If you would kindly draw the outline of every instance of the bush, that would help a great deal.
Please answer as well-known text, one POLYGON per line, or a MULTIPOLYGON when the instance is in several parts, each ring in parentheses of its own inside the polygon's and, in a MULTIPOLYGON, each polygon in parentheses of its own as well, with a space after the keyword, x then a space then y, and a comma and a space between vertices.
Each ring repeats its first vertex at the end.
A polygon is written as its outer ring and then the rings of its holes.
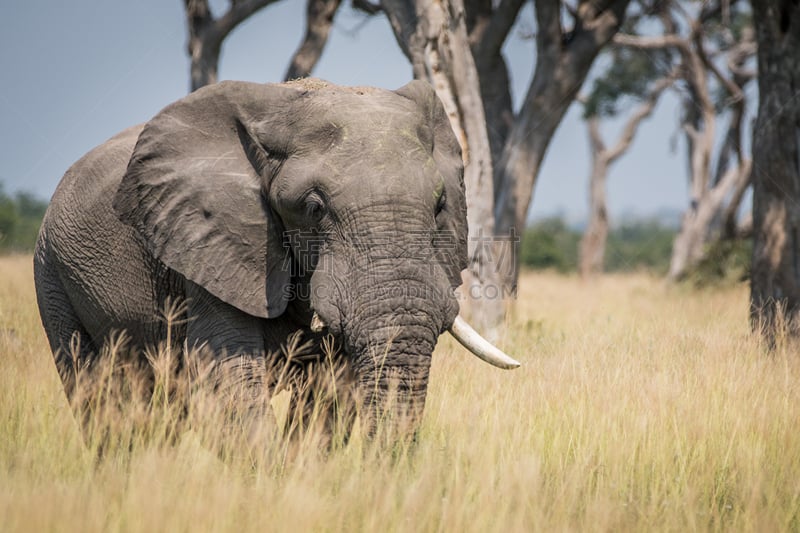
POLYGON ((731 284, 735 284, 749 279, 752 250, 752 241, 748 239, 738 239, 736 240, 726 240, 718 241, 709 245, 705 258, 692 270, 686 275, 686 281, 696 288, 731 284))
POLYGON ((665 274, 669 266, 675 230, 653 220, 629 221, 610 232, 605 255, 605 267, 607 271, 627 271, 643 269, 650 270, 659 274, 665 274))
POLYGON ((574 271, 577 267, 577 252, 580 235, 577 231, 570 229, 560 217, 553 217, 538 222, 527 228, 523 236, 521 246, 521 261, 523 265, 536 269, 546 269, 551 268, 563 272, 574 271))
POLYGON ((48 204, 29 193, 20 192, 13 196, 6 195, 0 183, 0 253, 21 252, 29 252, 33 250, 41 223, 48 204))

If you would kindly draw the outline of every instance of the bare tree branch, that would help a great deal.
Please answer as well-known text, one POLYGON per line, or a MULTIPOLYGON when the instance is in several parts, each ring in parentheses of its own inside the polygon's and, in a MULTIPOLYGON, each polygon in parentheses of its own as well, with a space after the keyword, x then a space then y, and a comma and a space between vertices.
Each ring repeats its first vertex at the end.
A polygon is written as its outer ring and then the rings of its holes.
POLYGON ((485 27, 480 37, 475 42, 473 48, 476 64, 484 63, 489 61, 500 53, 502 48, 524 2, 524 0, 502 0, 493 13, 489 22, 485 27))
POLYGON ((334 17, 341 3, 341 0, 307 0, 306 21, 306 31, 302 43, 293 56, 284 78, 286 80, 301 78, 309 76, 322 54, 326 45, 333 22, 334 17))
POLYGON ((591 148, 593 153, 601 153, 606 151, 606 146, 601 134, 599 124, 599 119, 595 116, 587 118, 587 123, 591 148))
POLYGON ((739 97, 731 102, 732 111, 725 139, 718 155, 714 185, 720 181, 723 173, 727 170, 732 154, 739 167, 744 163, 742 131, 742 122, 745 116, 746 101, 744 97, 744 88, 753 78, 739 75, 735 72, 751 57, 748 53, 750 49, 744 41, 742 46, 736 45, 729 52, 728 64, 733 74, 730 82, 736 87, 739 97))
POLYGON ((184 6, 186 14, 189 37, 187 47, 191 62, 190 71, 191 87, 192 91, 217 81, 219 56, 222 43, 229 33, 240 23, 259 10, 278 0, 245 0, 231 1, 228 11, 218 19, 214 18, 209 7, 208 0, 184 0, 184 6))
POLYGON ((626 122, 622 134, 614 147, 608 150, 606 154, 609 163, 613 162, 621 156, 628 149, 634 138, 639 127, 644 120, 650 116, 655 108, 659 98, 663 92, 674 83, 676 74, 673 73, 656 81, 651 88, 643 102, 626 122))
POLYGON ((537 49, 540 53, 546 50, 561 46, 563 37, 561 22, 561 3, 557 0, 535 0, 535 8, 537 23, 537 32, 536 36, 537 44, 537 49))
POLYGON ((423 59, 424 47, 424 38, 417 33, 418 21, 414 3, 406 0, 381 0, 381 7, 389 21, 398 44, 403 52, 412 64, 412 71, 415 79, 426 79, 428 73, 423 59))
MULTIPOLYGON (((577 10, 580 20, 572 34, 568 36, 561 31, 561 3, 555 0, 536 0, 535 5, 538 26, 537 39, 537 60, 532 82, 501 155, 495 166, 495 215, 498 232, 505 233, 512 228, 523 228, 540 165, 553 134, 584 81, 598 53, 611 39, 622 23, 629 0, 612 0, 595 4, 580 3, 577 10)), ((511 283, 516 284, 516 277, 511 283)))
POLYGON ((613 43, 617 45, 624 46, 646 50, 651 49, 678 48, 684 48, 688 47, 688 43, 685 37, 673 34, 656 36, 642 36, 617 33, 613 38, 613 43))
POLYGON ((751 175, 752 159, 746 159, 742 161, 738 171, 739 175, 735 189, 732 194, 730 200, 723 213, 723 229, 721 237, 724 239, 734 239, 740 237, 742 233, 742 225, 739 224, 737 219, 738 211, 746 191, 751 186, 751 175))
POLYGON ((368 0, 352 0, 352 7, 357 10, 361 11, 369 15, 374 15, 381 12, 383 10, 379 4, 374 4, 368 0))
POLYGON ((227 12, 220 17, 216 23, 218 36, 219 40, 224 40, 225 37, 242 22, 257 12, 278 0, 238 0, 231 3, 230 7, 227 12))
POLYGON ((743 98, 743 93, 740 87, 734 81, 723 74, 713 61, 711 61, 705 50, 702 33, 697 30, 694 34, 695 49, 698 56, 707 70, 712 73, 717 80, 722 84, 731 96, 733 102, 737 102, 743 98))
POLYGON ((754 33, 751 28, 746 28, 740 41, 732 46, 728 53, 727 67, 732 73, 737 84, 742 85, 756 77, 757 73, 754 69, 746 69, 744 66, 750 58, 754 58, 757 51, 757 46, 754 33))

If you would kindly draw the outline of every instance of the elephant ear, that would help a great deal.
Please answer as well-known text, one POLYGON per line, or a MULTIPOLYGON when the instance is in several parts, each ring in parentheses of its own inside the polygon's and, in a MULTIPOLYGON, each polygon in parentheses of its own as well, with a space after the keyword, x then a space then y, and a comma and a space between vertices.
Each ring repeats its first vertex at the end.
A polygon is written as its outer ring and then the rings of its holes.
POLYGON ((466 213, 466 201, 463 164, 461 148, 442 104, 431 85, 424 81, 414 80, 394 92, 412 100, 419 106, 433 133, 433 158, 445 182, 446 203, 437 217, 438 230, 443 234, 437 252, 453 288, 462 284, 461 271, 468 266, 468 231, 466 213))
POLYGON ((264 193, 288 152, 288 134, 285 117, 287 107, 298 94, 296 90, 282 86, 234 82, 225 82, 201 89, 164 109, 144 126, 114 200, 114 207, 121 220, 137 229, 151 253, 162 262, 223 301, 253 316, 272 318, 283 313, 287 304, 290 275, 287 251, 283 245, 283 229, 278 217, 271 212, 264 193))

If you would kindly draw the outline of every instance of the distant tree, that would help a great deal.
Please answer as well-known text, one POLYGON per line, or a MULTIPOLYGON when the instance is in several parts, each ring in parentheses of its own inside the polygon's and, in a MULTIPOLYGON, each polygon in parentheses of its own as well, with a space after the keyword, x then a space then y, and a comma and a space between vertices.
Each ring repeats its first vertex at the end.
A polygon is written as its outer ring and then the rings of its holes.
POLYGON ((620 33, 615 38, 615 44, 651 51, 669 49, 676 51, 681 75, 680 87, 684 96, 682 124, 687 143, 687 161, 690 189, 690 201, 675 239, 668 277, 673 280, 681 279, 703 259, 712 242, 720 238, 733 238, 741 232, 737 224, 738 209, 749 183, 751 160, 743 148, 744 119, 746 107, 745 88, 756 74, 746 66, 755 52, 755 44, 750 26, 750 14, 744 3, 735 0, 706 2, 697 7, 673 0, 661 3, 658 18, 663 28, 663 34, 658 36, 639 36, 620 33), (728 116, 727 126, 722 136, 718 137, 718 121, 723 114, 728 116))
MULTIPOLYGON (((500 235, 507 235, 511 230, 524 228, 539 171, 547 149, 556 130, 579 91, 600 51, 610 42, 623 23, 630 0, 578 1, 576 5, 548 0, 535 0, 536 22, 536 63, 532 80, 518 112, 502 146, 502 152, 494 163, 495 231, 500 235)), ((515 288, 518 270, 514 269, 505 282, 515 288)), ((495 123, 489 122, 490 131, 495 131, 495 123)))
POLYGON ((754 238, 751 275, 750 315, 754 329, 763 333, 772 341, 784 329, 796 337, 800 332, 800 97, 800 2, 788 0, 761 0, 752 2, 758 48, 759 94, 758 115, 753 134, 753 230, 754 238))
POLYGON ((614 163, 629 150, 641 123, 652 114, 661 95, 675 80, 678 72, 671 65, 670 57, 657 58, 636 49, 616 46, 610 53, 610 65, 604 74, 594 80, 590 94, 581 98, 584 104, 584 116, 588 131, 591 154, 591 169, 589 183, 589 218, 580 244, 579 257, 579 271, 584 278, 603 270, 606 245, 609 229, 608 209, 606 199, 606 186, 609 170, 614 163), (611 147, 607 146, 600 131, 601 119, 608 117, 617 117, 620 113, 620 100, 634 99, 640 102, 626 118, 619 138, 611 147))

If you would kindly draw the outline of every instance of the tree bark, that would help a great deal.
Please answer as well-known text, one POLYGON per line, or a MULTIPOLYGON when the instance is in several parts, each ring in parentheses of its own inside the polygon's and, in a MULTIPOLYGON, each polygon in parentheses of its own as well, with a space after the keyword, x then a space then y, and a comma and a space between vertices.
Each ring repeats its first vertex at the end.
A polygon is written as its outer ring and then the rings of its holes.
POLYGON ((724 74, 708 56, 705 49, 702 27, 698 19, 689 41, 681 48, 690 92, 694 97, 686 102, 687 116, 694 120, 685 124, 690 150, 690 177, 692 188, 691 204, 683 216, 681 228, 674 241, 668 276, 670 280, 679 280, 704 259, 711 241, 736 235, 736 215, 749 181, 751 162, 742 152, 742 124, 745 114, 744 88, 752 78, 742 75, 738 70, 754 52, 746 38, 743 42, 727 50, 731 76, 724 74), (710 95, 708 80, 709 74, 717 80, 729 93, 731 116, 713 173, 712 168, 717 111, 710 95))
POLYGON ((288 81, 294 79, 308 77, 319 60, 321 56, 328 39, 335 15, 341 3, 341 0, 308 0, 306 12, 306 29, 304 38, 300 46, 293 56, 284 79, 288 81))
POLYGON ((678 280, 685 276, 691 268, 695 266, 706 257, 706 249, 711 237, 714 221, 719 219, 725 208, 725 201, 733 191, 742 188, 747 181, 750 171, 750 162, 746 160, 741 166, 730 168, 716 186, 705 191, 695 206, 684 213, 680 231, 675 237, 668 275, 669 280, 678 280))
POLYGON ((493 163, 498 161, 514 122, 514 115, 510 87, 510 79, 507 64, 502 54, 502 47, 510 32, 524 3, 524 0, 503 0, 493 9, 491 0, 468 0, 465 4, 467 29, 480 83, 480 90, 483 103, 493 163))
POLYGON ((766 336, 771 343, 782 331, 796 337, 800 331, 800 97, 800 3, 795 0, 764 0, 752 2, 758 47, 759 108, 753 138, 753 228, 754 236, 751 277, 750 315, 752 327, 766 336))
POLYGON ((188 52, 191 61, 190 72, 191 91, 210 84, 216 83, 218 78, 218 65, 221 40, 216 37, 214 30, 214 20, 209 8, 207 0, 184 0, 189 35, 188 44, 188 52))
POLYGON ((589 202, 590 208, 589 219, 579 246, 579 272, 583 278, 589 278, 593 273, 602 272, 609 225, 607 212, 606 193, 606 186, 609 164, 606 147, 602 141, 599 129, 599 121, 597 117, 591 117, 587 120, 592 154, 592 169, 589 186, 590 198, 589 202))
POLYGON ((492 162, 478 75, 468 40, 463 0, 416 0, 413 6, 410 1, 396 0, 383 0, 382 7, 389 19, 399 43, 411 62, 415 78, 430 80, 448 115, 452 127, 461 145, 465 166, 465 181, 469 235, 469 265, 464 275, 464 289, 462 301, 465 313, 490 336, 494 336, 504 314, 504 305, 498 259, 494 238, 492 162))
MULTIPOLYGON (((553 135, 579 90, 600 50, 610 41, 621 25, 630 0, 610 0, 599 2, 581 1, 574 13, 574 26, 570 32, 564 32, 561 25, 561 3, 550 0, 536 0, 537 35, 536 39, 537 57, 534 75, 521 109, 508 136, 500 157, 495 163, 495 230, 501 236, 513 231, 520 232, 524 227, 540 166, 553 135)), ((516 266, 506 280, 506 286, 515 291, 518 276, 519 254, 515 253, 516 266)))

